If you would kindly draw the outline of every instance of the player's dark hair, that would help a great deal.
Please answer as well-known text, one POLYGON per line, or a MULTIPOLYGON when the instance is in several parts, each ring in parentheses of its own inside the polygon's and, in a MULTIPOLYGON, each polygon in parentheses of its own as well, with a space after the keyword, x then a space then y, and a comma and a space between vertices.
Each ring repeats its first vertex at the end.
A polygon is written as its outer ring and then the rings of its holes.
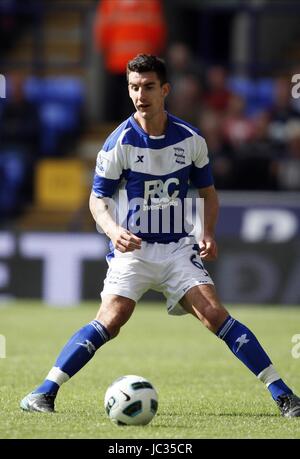
POLYGON ((143 73, 148 72, 155 72, 160 80, 161 85, 167 83, 167 74, 165 62, 160 58, 156 57, 158 56, 143 54, 138 54, 135 58, 128 62, 127 67, 127 81, 130 73, 131 72, 143 73))

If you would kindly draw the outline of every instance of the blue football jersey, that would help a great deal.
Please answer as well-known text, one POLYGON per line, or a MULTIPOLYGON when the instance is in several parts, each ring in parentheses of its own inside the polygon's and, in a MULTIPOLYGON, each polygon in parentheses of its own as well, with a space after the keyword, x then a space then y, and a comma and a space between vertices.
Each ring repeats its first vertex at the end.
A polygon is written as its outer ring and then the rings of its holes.
POLYGON ((132 116, 122 123, 107 139, 98 155, 93 185, 93 194, 98 197, 108 197, 112 198, 126 208, 124 221, 118 222, 146 241, 165 243, 176 241, 183 237, 187 236, 188 232, 182 223, 185 215, 185 205, 188 189, 190 184, 199 189, 213 184, 206 143, 204 139, 196 128, 168 113, 167 128, 165 134, 160 136, 150 136, 140 127, 132 116), (126 205, 124 199, 119 199, 121 192, 126 195, 126 205))

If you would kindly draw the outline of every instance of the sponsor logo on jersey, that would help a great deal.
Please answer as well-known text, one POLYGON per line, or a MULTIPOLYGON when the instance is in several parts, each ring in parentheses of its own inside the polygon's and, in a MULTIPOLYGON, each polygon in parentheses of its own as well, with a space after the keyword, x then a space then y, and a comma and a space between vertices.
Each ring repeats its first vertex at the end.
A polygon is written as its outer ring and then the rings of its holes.
POLYGON ((176 199, 179 194, 179 179, 175 177, 168 179, 165 181, 159 179, 155 180, 145 181, 144 184, 144 210, 162 209, 171 205, 175 206, 178 204, 176 199))

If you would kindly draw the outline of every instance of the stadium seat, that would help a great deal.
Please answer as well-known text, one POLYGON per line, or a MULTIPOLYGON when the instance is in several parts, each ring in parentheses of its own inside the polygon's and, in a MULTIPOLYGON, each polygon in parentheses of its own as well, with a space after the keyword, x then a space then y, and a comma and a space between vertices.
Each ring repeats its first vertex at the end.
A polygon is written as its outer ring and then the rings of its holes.
POLYGON ((76 105, 82 104, 84 99, 84 86, 80 78, 63 76, 61 77, 49 77, 44 79, 35 77, 28 78, 25 84, 25 92, 28 99, 40 104, 43 103, 53 102, 70 103, 76 105))
POLYGON ((35 202, 39 207, 56 210, 76 210, 85 202, 89 190, 86 181, 86 168, 83 162, 78 159, 44 159, 37 164, 35 176, 35 202))
POLYGON ((80 118, 82 106, 84 99, 84 86, 80 79, 73 77, 66 77, 51 77, 43 79, 35 77, 32 77, 27 80, 25 86, 25 93, 29 100, 37 104, 39 110, 42 128, 41 139, 41 149, 44 155, 49 156, 60 156, 59 145, 61 137, 65 134, 69 134, 76 133, 80 126, 80 118))
POLYGON ((79 112, 78 112, 68 105, 54 102, 49 102, 43 104, 40 108, 40 116, 42 128, 41 145, 41 149, 44 155, 56 156, 60 156, 60 152, 58 147, 61 135, 65 133, 70 133, 77 130, 79 122, 79 112))
POLYGON ((256 91, 258 99, 260 100, 262 104, 266 106, 267 108, 271 107, 274 101, 275 90, 274 85, 274 80, 270 78, 262 78, 257 81, 256 86, 256 91))
POLYGON ((253 96, 255 92, 255 87, 251 79, 250 79, 246 77, 240 77, 232 76, 228 78, 228 89, 234 93, 239 95, 247 100, 253 96))
POLYGON ((273 102, 274 98, 274 81, 270 78, 261 78, 257 80, 253 80, 249 78, 245 77, 235 77, 233 76, 228 79, 228 88, 234 93, 239 95, 245 99, 246 103, 246 115, 251 117, 261 111, 266 110, 270 108, 273 102))

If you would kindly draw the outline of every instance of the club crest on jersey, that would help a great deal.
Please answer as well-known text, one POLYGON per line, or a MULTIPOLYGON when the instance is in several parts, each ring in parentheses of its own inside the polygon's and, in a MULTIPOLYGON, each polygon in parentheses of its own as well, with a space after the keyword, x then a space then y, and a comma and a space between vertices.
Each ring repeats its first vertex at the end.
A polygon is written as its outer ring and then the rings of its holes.
POLYGON ((179 164, 186 164, 185 161, 185 153, 183 148, 177 147, 173 147, 174 149, 175 162, 179 164))

